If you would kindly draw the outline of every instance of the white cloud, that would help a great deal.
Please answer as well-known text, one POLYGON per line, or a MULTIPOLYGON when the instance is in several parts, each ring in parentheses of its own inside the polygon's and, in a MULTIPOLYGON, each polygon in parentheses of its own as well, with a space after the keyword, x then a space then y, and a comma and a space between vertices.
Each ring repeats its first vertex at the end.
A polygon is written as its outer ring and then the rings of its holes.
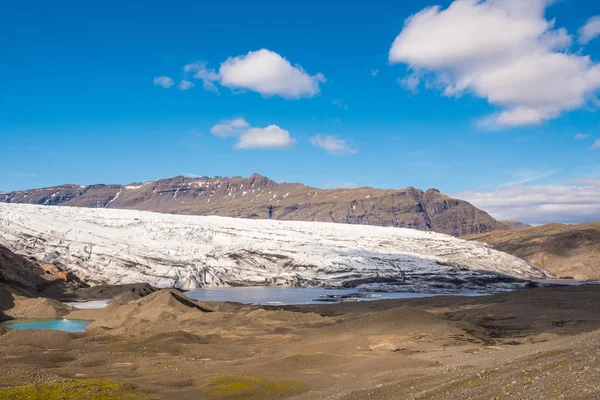
POLYGON ((215 136, 220 138, 233 137, 237 137, 237 141, 233 148, 240 149, 244 149, 261 148, 265 149, 286 148, 294 145, 295 139, 291 137, 289 132, 276 125, 270 125, 264 128, 257 128, 251 127, 249 123, 243 118, 236 118, 231 120, 222 120, 217 124, 211 128, 211 133, 215 136))
POLYGON ((511 186, 523 184, 535 181, 555 175, 557 171, 553 170, 549 171, 539 171, 523 170, 518 171, 512 173, 513 177, 516 180, 500 185, 503 186, 511 186))
POLYGON ((251 128, 241 134, 238 141, 235 145, 235 149, 242 149, 261 148, 266 149, 281 148, 285 148, 293 146, 296 140, 292 138, 287 130, 283 129, 276 125, 270 125, 265 128, 251 128))
POLYGON ((379 74, 380 70, 378 69, 371 69, 370 72, 371 76, 375 77, 376 76, 379 74))
POLYGON ((600 16, 595 16, 590 18, 584 26, 580 28, 578 32, 579 34, 579 43, 583 45, 587 44, 589 42, 600 35, 600 16))
POLYGON ((160 77, 155 77, 153 81, 155 86, 160 86, 164 88, 169 88, 173 86, 174 82, 172 78, 165 76, 158 76, 160 77))
POLYGON ((312 97, 318 94, 320 90, 319 84, 327 81, 322 73, 311 76, 298 65, 292 66, 290 62, 277 53, 266 49, 252 51, 244 55, 230 58, 221 64, 219 71, 220 83, 224 86, 231 88, 241 88, 255 91, 265 96, 278 95, 285 98, 291 98, 312 97))
POLYGON ((585 134, 579 133, 580 134, 576 134, 574 137, 575 140, 583 140, 589 138, 590 136, 589 134, 585 134))
POLYGON ((500 112, 483 120, 484 125, 510 126, 538 124, 557 117, 563 112, 580 108, 593 99, 600 86, 600 66, 592 62, 589 57, 564 51, 572 44, 572 38, 565 29, 554 27, 554 21, 545 20, 544 13, 552 0, 455 0, 446 10, 438 6, 426 8, 406 20, 403 29, 393 42, 389 54, 389 62, 394 63, 406 63, 411 70, 425 77, 427 87, 441 88, 446 96, 458 97, 468 92, 486 99, 489 103, 500 107, 500 112))
POLYGON ((206 63, 199 61, 184 65, 184 71, 186 74, 193 73, 193 77, 202 81, 204 90, 213 92, 218 93, 218 89, 214 83, 214 82, 218 82, 220 78, 218 73, 213 70, 207 68, 206 63))
POLYGON ((486 211, 499 220, 517 220, 533 224, 543 224, 555 222, 566 223, 576 223, 600 220, 600 179, 581 179, 566 185, 550 185, 526 186, 520 185, 501 187, 496 189, 481 191, 470 191, 454 194, 453 197, 467 200, 477 207, 486 211))
POLYGON ((189 90, 195 86, 193 82, 187 80, 183 80, 178 84, 178 88, 183 91, 189 90))
POLYGON ((221 138, 232 136, 238 136, 250 127, 250 124, 243 118, 236 118, 232 120, 222 120, 217 124, 211 128, 211 133, 215 136, 221 138))
POLYGON ((242 93, 248 89, 259 93, 266 97, 279 96, 289 99, 296 99, 304 97, 312 97, 320 93, 320 84, 327 81, 322 73, 311 76, 299 65, 292 66, 290 62, 277 53, 266 49, 261 49, 257 51, 251 51, 244 55, 229 58, 220 65, 219 71, 208 68, 206 62, 198 61, 185 65, 183 69, 186 77, 190 75, 194 78, 202 81, 204 90, 219 93, 218 84, 229 88, 235 93, 242 93))
POLYGON ((406 90, 412 93, 416 93, 418 92, 418 88, 420 84, 420 79, 418 75, 416 74, 411 74, 403 78, 397 78, 397 82, 406 90))
POLYGON ((600 149, 600 139, 596 139, 592 146, 590 147, 593 149, 600 149))
POLYGON ((318 134, 310 138, 310 142, 313 146, 321 148, 325 150, 331 154, 339 155, 344 154, 356 154, 358 151, 347 144, 346 140, 339 139, 335 136, 330 135, 322 136, 318 134))

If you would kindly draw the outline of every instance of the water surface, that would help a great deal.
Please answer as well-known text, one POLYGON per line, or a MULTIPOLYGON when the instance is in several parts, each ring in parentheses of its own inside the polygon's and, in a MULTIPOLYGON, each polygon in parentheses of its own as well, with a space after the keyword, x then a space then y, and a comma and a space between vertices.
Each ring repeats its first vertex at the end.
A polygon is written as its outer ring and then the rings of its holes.
POLYGON ((85 332, 84 327, 91 323, 91 321, 60 319, 17 319, 4 322, 1 325, 8 328, 17 330, 30 329, 47 329, 71 332, 85 332))
MULTIPOLYGON (((184 293, 190 298, 203 301, 217 301, 222 302, 226 301, 250 304, 270 305, 303 304, 316 304, 326 302, 351 301, 367 301, 387 299, 400 299, 430 297, 435 294, 423 293, 375 292, 360 292, 356 289, 299 288, 287 287, 238 287, 234 288, 211 288, 197 289, 184 293), (336 299, 331 296, 366 296, 364 297, 351 297, 344 299, 336 299)), ((480 293, 468 292, 461 292, 455 294, 466 295, 481 295, 480 293)))

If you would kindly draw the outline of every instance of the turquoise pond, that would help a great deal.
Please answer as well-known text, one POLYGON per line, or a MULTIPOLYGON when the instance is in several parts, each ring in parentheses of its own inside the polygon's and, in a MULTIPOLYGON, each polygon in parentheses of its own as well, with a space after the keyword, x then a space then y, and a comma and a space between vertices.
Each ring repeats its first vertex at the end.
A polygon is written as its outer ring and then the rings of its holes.
POLYGON ((16 330, 29 329, 47 329, 71 332, 85 332, 84 327, 91 323, 90 321, 59 319, 17 319, 4 322, 1 325, 7 328, 16 330))

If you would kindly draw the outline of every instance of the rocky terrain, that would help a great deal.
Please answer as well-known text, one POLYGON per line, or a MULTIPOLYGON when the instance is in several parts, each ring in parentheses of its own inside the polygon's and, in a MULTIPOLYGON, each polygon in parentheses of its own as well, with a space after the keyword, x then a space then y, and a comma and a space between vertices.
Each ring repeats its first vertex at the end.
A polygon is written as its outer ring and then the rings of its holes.
POLYGON ((20 293, 32 296, 37 295, 42 295, 51 296, 57 293, 62 293, 69 290, 82 288, 87 286, 80 281, 75 275, 65 269, 50 263, 39 262, 34 258, 27 258, 14 253, 6 247, 0 244, 0 284, 20 293))
POLYGON ((123 295, 146 295, 158 290, 147 284, 136 284, 112 286, 108 285, 102 285, 91 287, 81 281, 72 273, 61 266, 60 268, 53 264, 41 263, 33 258, 27 258, 13 252, 4 246, 0 245, 0 321, 11 318, 54 318, 59 317, 73 310, 57 301, 107 299, 123 295))
POLYGON ((261 175, 255 174, 247 178, 237 177, 230 178, 216 177, 187 178, 180 176, 175 178, 125 185, 67 185, 7 193, 0 193, 0 202, 84 207, 129 209, 191 215, 213 215, 257 219, 313 221, 400 227, 444 233, 456 236, 506 229, 505 225, 465 201, 451 198, 434 189, 423 191, 413 188, 398 190, 388 190, 369 188, 324 190, 295 183, 277 183, 261 175))
POLYGON ((0 398, 9 400, 36 399, 50 400, 161 399, 199 400, 210 399, 409 399, 595 399, 600 397, 600 315, 596 306, 600 300, 600 286, 591 286, 533 289, 485 297, 441 297, 311 306, 261 307, 227 303, 197 302, 173 290, 162 290, 143 297, 134 294, 127 300, 112 301, 105 309, 79 310, 45 299, 23 299, 15 295, 10 315, 54 314, 60 318, 91 320, 84 334, 44 330, 0 330, 0 398))
POLYGON ((496 249, 522 258, 553 273, 559 277, 581 280, 600 280, 600 223, 586 223, 575 225, 552 224, 516 231, 500 231, 466 237, 468 239, 488 243, 496 249))
POLYGON ((0 204, 0 241, 14 251, 70 271, 90 285, 107 284, 148 283, 157 287, 173 287, 185 289, 215 286, 322 286, 422 292, 442 292, 446 290, 466 289, 490 291, 512 290, 529 284, 526 280, 551 278, 549 273, 518 258, 492 249, 488 245, 462 240, 446 235, 409 229, 327 223, 237 219, 220 217, 185 216, 138 211, 6 204, 0 204))

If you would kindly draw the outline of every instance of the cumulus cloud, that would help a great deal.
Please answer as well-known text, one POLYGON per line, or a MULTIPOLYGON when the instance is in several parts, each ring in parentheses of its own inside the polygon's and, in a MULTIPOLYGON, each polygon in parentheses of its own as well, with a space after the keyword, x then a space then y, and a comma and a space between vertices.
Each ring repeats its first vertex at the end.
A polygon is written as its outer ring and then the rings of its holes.
POLYGON ((246 149, 259 148, 266 149, 287 148, 294 145, 295 141, 287 130, 283 129, 276 125, 270 125, 264 128, 251 128, 242 133, 234 147, 237 149, 246 149))
POLYGON ((380 70, 378 69, 371 69, 370 72, 371 76, 375 77, 376 76, 379 74, 380 70))
POLYGON ((446 10, 438 6, 426 8, 406 20, 403 29, 393 42, 389 54, 389 62, 394 63, 403 63, 427 80, 426 86, 441 89, 444 95, 458 97, 466 93, 471 93, 499 107, 500 111, 484 120, 482 125, 511 126, 539 124, 547 120, 557 117, 563 112, 580 108, 593 99, 600 86, 600 67, 587 56, 567 52, 573 40, 565 29, 554 27, 554 21, 545 20, 544 12, 553 0, 456 0, 446 10))
POLYGON ((173 86, 175 81, 171 78, 167 76, 158 76, 160 77, 155 77, 153 81, 155 86, 160 86, 164 88, 169 88, 173 86))
POLYGON ((583 140, 589 138, 590 136, 589 134, 585 134, 579 133, 580 134, 576 134, 574 137, 575 140, 583 140))
POLYGON ((265 96, 271 96, 278 95, 285 98, 313 97, 320 92, 320 84, 327 81, 322 73, 311 76, 298 65, 292 66, 290 62, 277 53, 266 49, 256 51, 252 51, 244 55, 229 58, 221 64, 219 71, 220 83, 224 86, 232 88, 241 88, 255 91, 265 96))
POLYGON ((222 120, 217 124, 211 128, 211 133, 215 136, 222 138, 232 136, 236 136, 240 134, 245 130, 250 129, 250 124, 243 118, 237 118, 230 120, 222 120))
POLYGON ((600 220, 600 179, 581 179, 565 185, 548 185, 528 186, 518 185, 501 187, 496 189, 481 191, 470 191, 454 194, 453 197, 463 199, 486 211, 499 220, 517 220, 532 224, 545 224, 554 222, 567 223, 577 223, 600 220))
POLYGON ((397 78, 397 82, 406 90, 412 93, 416 93, 418 92, 418 88, 420 84, 420 79, 418 75, 414 74, 411 74, 403 78, 397 78))
POLYGON ((320 84, 327 82, 322 72, 311 76, 299 65, 293 65, 286 59, 277 53, 266 49, 261 49, 256 51, 251 51, 244 55, 229 58, 221 64, 219 70, 209 68, 205 62, 197 61, 183 66, 185 76, 201 80, 204 90, 219 93, 218 84, 231 89, 235 94, 248 90, 255 91, 266 97, 279 96, 289 99, 295 99, 316 96, 320 91, 320 84))
POLYGON ((233 148, 240 149, 248 149, 259 148, 268 149, 285 148, 293 146, 295 141, 287 130, 283 129, 276 125, 270 125, 264 128, 253 128, 244 118, 237 118, 230 120, 222 120, 217 124, 211 128, 211 133, 218 138, 237 137, 237 141, 233 148))
POLYGON ((592 146, 590 147, 593 149, 600 149, 600 139, 596 139, 592 146))
POLYGON ((589 42, 600 35, 600 16, 595 16, 590 18, 584 26, 580 28, 578 32, 579 34, 579 43, 583 45, 587 44, 589 42))
POLYGON ((335 136, 331 135, 327 135, 323 136, 318 134, 310 138, 310 142, 313 146, 321 148, 325 150, 331 154, 337 155, 346 154, 356 154, 358 151, 347 144, 346 140, 339 139, 335 136))
POLYGON ((184 65, 184 71, 187 75, 191 73, 193 77, 202 81, 204 90, 213 92, 218 93, 218 89, 214 82, 218 82, 220 78, 218 74, 215 71, 208 68, 207 67, 206 63, 199 61, 184 65))
POLYGON ((183 91, 189 90, 195 86, 193 82, 187 80, 183 80, 178 84, 178 88, 183 91))

